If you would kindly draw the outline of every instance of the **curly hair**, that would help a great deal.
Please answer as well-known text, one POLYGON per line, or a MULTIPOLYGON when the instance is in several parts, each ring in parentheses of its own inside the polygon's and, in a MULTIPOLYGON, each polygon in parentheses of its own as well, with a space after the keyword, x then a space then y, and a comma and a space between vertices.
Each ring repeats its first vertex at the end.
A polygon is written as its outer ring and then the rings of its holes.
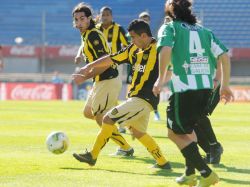
MULTIPOLYGON (((87 4, 82 2, 82 3, 77 4, 74 8, 72 12, 72 16, 74 17, 74 14, 80 12, 84 12, 85 16, 87 17, 92 17, 93 15, 91 6, 87 4)), ((95 27, 95 23, 93 19, 91 18, 90 23, 89 29, 90 29, 95 27)))
POLYGON ((174 20, 178 20, 181 21, 186 22, 192 25, 196 23, 197 23, 197 19, 193 12, 192 11, 192 1, 190 0, 167 0, 165 6, 165 13, 169 16, 174 20))

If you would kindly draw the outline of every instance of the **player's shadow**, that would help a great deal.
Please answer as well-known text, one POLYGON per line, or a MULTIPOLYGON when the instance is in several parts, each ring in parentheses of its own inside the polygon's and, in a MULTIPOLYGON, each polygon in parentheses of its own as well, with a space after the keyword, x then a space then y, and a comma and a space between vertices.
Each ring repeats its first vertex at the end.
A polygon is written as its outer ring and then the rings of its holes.
POLYGON ((139 173, 141 172, 123 171, 115 170, 98 168, 96 167, 86 168, 82 168, 64 167, 59 169, 77 170, 96 170, 112 172, 121 173, 134 174, 141 175, 160 176, 173 177, 177 177, 181 175, 182 175, 182 173, 178 173, 173 170, 176 168, 183 168, 185 167, 184 164, 179 163, 175 162, 170 162, 171 164, 172 170, 163 169, 157 168, 152 168, 153 164, 155 164, 155 162, 154 160, 147 157, 138 157, 134 156, 130 157, 120 157, 114 156, 114 159, 123 159, 123 162, 128 162, 147 163, 148 165, 148 169, 152 169, 152 173, 151 174, 139 173))
MULTIPOLYGON (((127 159, 127 162, 130 162, 130 160, 133 160, 133 162, 142 162, 147 163, 152 165, 156 163, 155 160, 152 159, 147 157, 139 157, 134 156, 130 157, 113 157, 116 158, 122 159, 126 161, 127 159)), ((176 162, 171 162, 170 160, 170 163, 173 169, 174 168, 185 168, 184 164, 176 162)))
POLYGON ((220 180, 226 182, 227 183, 241 185, 250 185, 250 181, 248 180, 249 181, 235 180, 235 179, 221 178, 220 176, 220 180))
MULTIPOLYGON (((250 174, 250 170, 248 169, 239 168, 233 167, 229 167, 223 164, 218 164, 220 165, 213 165, 214 168, 219 168, 224 169, 228 172, 239 173, 246 174, 250 174)), ((241 180, 230 179, 226 178, 220 178, 221 181, 226 181, 224 182, 232 184, 245 185, 250 185, 250 180, 245 181, 241 180)), ((248 177, 249 179, 250 177, 250 176, 248 177)))
POLYGON ((220 165, 213 165, 214 168, 219 168, 224 169, 228 172, 241 173, 246 174, 250 174, 250 169, 246 169, 233 167, 229 167, 223 164, 218 164, 220 165))
POLYGON ((168 170, 158 169, 154 171, 152 168, 152 173, 149 174, 137 172, 129 171, 114 170, 110 169, 94 168, 95 167, 87 168, 80 168, 66 167, 62 167, 59 169, 68 170, 82 170, 80 171, 84 170, 89 171, 89 170, 96 171, 105 171, 115 173, 132 174, 136 175, 140 175, 145 176, 145 175, 150 176, 160 176, 173 177, 177 177, 181 175, 183 173, 179 173, 172 171, 174 170, 168 170))

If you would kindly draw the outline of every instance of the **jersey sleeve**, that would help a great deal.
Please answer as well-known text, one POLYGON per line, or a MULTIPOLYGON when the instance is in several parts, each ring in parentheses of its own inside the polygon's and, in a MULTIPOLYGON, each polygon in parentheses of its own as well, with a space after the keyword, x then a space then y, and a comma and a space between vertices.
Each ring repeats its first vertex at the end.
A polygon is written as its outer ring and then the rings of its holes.
POLYGON ((217 58, 224 53, 228 52, 228 49, 222 44, 218 38, 216 38, 216 37, 211 31, 211 50, 215 58, 217 58))
POLYGON ((111 55, 110 56, 114 63, 118 64, 118 65, 120 64, 127 63, 131 62, 129 60, 129 50, 131 45, 122 49, 116 53, 111 55))
POLYGON ((118 29, 120 29, 119 38, 121 42, 124 47, 128 46, 128 40, 126 36, 126 33, 123 27, 119 26, 121 27, 118 29))
POLYGON ((157 52, 158 51, 160 51, 163 46, 167 46, 172 47, 174 46, 174 37, 175 33, 174 29, 173 24, 169 24, 171 23, 167 24, 163 24, 159 30, 158 33, 157 52))
POLYGON ((102 56, 106 55, 110 53, 107 43, 104 37, 104 36, 99 33, 95 31, 92 31, 89 35, 88 40, 88 44, 90 48, 93 52, 95 54, 95 58, 100 58, 102 56))

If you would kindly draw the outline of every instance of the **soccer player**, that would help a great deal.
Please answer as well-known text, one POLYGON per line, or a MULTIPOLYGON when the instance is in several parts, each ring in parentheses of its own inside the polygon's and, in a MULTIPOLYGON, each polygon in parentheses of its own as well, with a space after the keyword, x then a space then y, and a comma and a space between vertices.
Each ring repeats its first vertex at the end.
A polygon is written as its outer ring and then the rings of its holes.
MULTIPOLYGON (((117 66, 113 65, 108 67, 105 71, 96 69, 93 73, 99 72, 99 74, 93 78, 94 82, 91 92, 88 96, 84 109, 83 113, 85 117, 91 119, 96 120, 99 126, 101 126, 103 117, 109 109, 117 105, 118 98, 121 88, 121 82, 118 78, 118 73, 117 66)), ((78 56, 76 59, 82 58, 79 56, 85 56, 86 63, 90 64, 97 59, 110 53, 108 45, 101 31, 95 28, 95 23, 92 18, 92 12, 89 6, 83 3, 80 3, 74 8, 72 13, 74 26, 80 31, 82 40, 82 44, 78 52, 78 56)), ((117 128, 112 132, 111 139, 121 147, 117 150, 125 156, 129 156, 133 155, 134 150, 133 149, 120 134, 117 128)))
MULTIPOLYGON (((101 31, 102 31, 105 37, 108 42, 109 46, 111 49, 111 53, 117 53, 122 47, 126 47, 128 44, 127 38, 126 37, 126 33, 123 27, 115 22, 113 20, 112 8, 105 6, 100 9, 100 21, 101 21, 96 27, 101 31)), ((127 132, 125 128, 119 127, 119 132, 123 133, 127 132)), ((122 71, 120 68, 119 73, 122 73, 122 71)))
POLYGON ((230 70, 230 60, 226 48, 215 36, 211 31, 198 24, 196 18, 191 11, 192 5, 191 0, 168 0, 165 5, 166 13, 174 20, 168 24, 164 24, 160 29, 158 35, 158 41, 157 48, 159 52, 159 76, 154 86, 153 91, 155 95, 159 94, 164 81, 164 77, 166 69, 171 60, 173 67, 173 75, 171 84, 171 88, 173 93, 169 100, 170 102, 167 111, 167 117, 168 137, 177 145, 184 157, 186 162, 186 169, 185 174, 175 180, 177 183, 191 186, 196 185, 197 179, 195 173, 195 169, 199 170, 201 177, 197 187, 206 187, 218 182, 219 178, 217 174, 209 168, 202 158, 198 150, 196 136, 194 132, 194 125, 202 118, 206 115, 206 108, 210 94, 213 88, 213 77, 216 67, 216 62, 213 58, 218 58, 222 63, 222 80, 220 90, 220 98, 228 102, 234 98, 229 86, 230 70))
POLYGON ((116 53, 124 47, 128 46, 128 42, 126 37, 126 33, 123 27, 115 22, 114 23, 113 19, 112 9, 109 7, 104 6, 106 7, 102 7, 100 11, 100 15, 101 23, 97 24, 97 28, 102 31, 104 35, 108 42, 109 46, 111 49, 111 54, 116 53))
MULTIPOLYGON (((148 23, 150 25, 151 18, 149 13, 146 11, 142 12, 139 14, 139 19, 141 19, 148 23)), ((156 107, 155 105, 156 108, 154 108, 154 120, 156 121, 160 121, 160 115, 158 109, 157 105, 156 107)))
MULTIPOLYGON (((207 107, 207 115, 200 119, 194 127, 194 130, 196 134, 197 138, 197 142, 199 146, 203 149, 206 154, 205 160, 207 163, 214 164, 218 164, 220 163, 221 155, 223 152, 223 148, 219 142, 218 142, 215 134, 212 127, 210 120, 208 116, 212 114, 213 111, 219 102, 220 98, 219 95, 219 91, 221 79, 221 62, 218 61, 217 70, 216 69, 216 74, 213 80, 214 84, 214 89, 210 96, 210 98, 207 107)), ((166 72, 165 82, 169 82, 171 80, 172 72, 169 68, 166 72)), ((166 15, 164 22, 166 24, 172 21, 171 17, 167 16, 166 15)))
POLYGON ((158 57, 156 47, 156 41, 153 37, 149 26, 144 20, 134 20, 129 25, 128 30, 132 39, 132 44, 116 53, 117 54, 108 55, 93 62, 81 68, 79 74, 73 75, 75 82, 79 84, 86 80, 86 77, 89 77, 93 69, 98 68, 97 69, 101 68, 105 70, 110 66, 114 64, 131 63, 132 65, 133 74, 131 88, 126 101, 110 110, 106 114, 103 119, 102 127, 98 135, 91 151, 84 154, 73 154, 74 157, 81 162, 87 163, 90 165, 95 165, 98 156, 101 150, 105 145, 115 129, 116 129, 115 124, 116 123, 128 126, 134 137, 138 139, 147 149, 157 162, 154 167, 165 169, 171 169, 170 163, 166 160, 157 144, 151 136, 147 133, 147 129, 150 112, 159 101, 159 97, 154 95, 152 91, 153 85, 157 78, 158 74, 158 57))

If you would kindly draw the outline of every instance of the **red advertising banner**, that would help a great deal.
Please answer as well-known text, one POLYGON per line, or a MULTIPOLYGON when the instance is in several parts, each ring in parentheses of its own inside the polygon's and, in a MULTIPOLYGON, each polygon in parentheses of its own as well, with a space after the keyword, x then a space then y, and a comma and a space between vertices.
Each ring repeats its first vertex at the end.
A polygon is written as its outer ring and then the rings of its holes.
POLYGON ((250 48, 233 48, 231 52, 232 52, 232 58, 236 60, 246 59, 250 59, 250 48))
MULTIPOLYGON (((42 48, 38 46, 4 46, 3 49, 3 56, 6 57, 35 57, 40 58, 42 54, 42 48)), ((76 53, 77 54, 79 47, 80 46, 66 46, 62 45, 64 46, 47 46, 46 45, 44 54, 46 58, 70 58, 75 57, 76 53)))
POLYGON ((59 99, 68 100, 72 99, 72 86, 69 84, 62 84, 42 83, 0 83, 0 96, 1 100, 57 100, 59 99))

